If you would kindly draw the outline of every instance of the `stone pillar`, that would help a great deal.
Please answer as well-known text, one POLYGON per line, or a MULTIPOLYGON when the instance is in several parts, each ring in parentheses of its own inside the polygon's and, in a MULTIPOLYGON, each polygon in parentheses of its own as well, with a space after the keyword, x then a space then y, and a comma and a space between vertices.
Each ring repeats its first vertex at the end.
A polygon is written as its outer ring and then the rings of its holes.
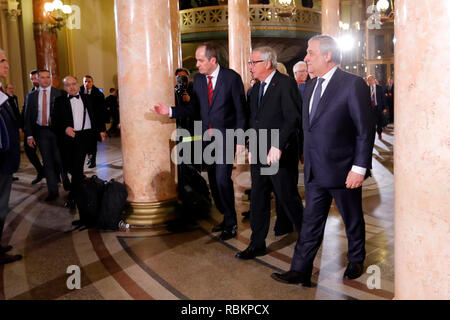
POLYGON ((176 192, 175 173, 176 168, 171 161, 171 150, 170 137, 175 128, 175 121, 157 114, 152 107, 160 101, 174 106, 172 30, 170 15, 170 0, 115 0, 116 35, 118 67, 118 80, 120 96, 121 139, 122 143, 124 179, 129 193, 130 215, 126 221, 132 225, 147 226, 161 224, 175 217, 176 192))
POLYGON ((327 34, 336 38, 339 36, 340 6, 340 0, 322 0, 322 34, 327 34))
POLYGON ((173 59, 173 66, 174 70, 182 67, 182 57, 181 40, 180 25, 179 2, 178 0, 170 0, 171 25, 172 29, 172 37, 173 59))
POLYGON ((250 58, 251 48, 251 35, 249 9, 249 0, 228 0, 228 18, 229 58, 229 67, 241 75, 246 91, 250 86, 251 75, 249 71, 248 62, 250 58))
POLYGON ((9 48, 8 53, 8 57, 10 68, 14 72, 10 72, 10 82, 14 85, 15 89, 15 93, 19 99, 19 105, 22 106, 24 89, 22 78, 22 66, 21 53, 20 42, 19 27, 17 19, 21 12, 20 10, 8 10, 6 13, 7 17, 8 37, 8 46, 9 48))
POLYGON ((450 208, 449 204, 450 184, 449 180, 450 156, 450 111, 448 104, 450 97, 450 79, 446 76, 450 71, 448 56, 450 49, 450 2, 446 0, 427 1, 415 0, 398 0, 394 3, 396 8, 395 29, 395 151, 394 155, 395 185, 395 299, 450 299, 449 287, 450 253, 450 208))
POLYGON ((48 24, 51 20, 43 13, 45 12, 44 8, 45 0, 33 0, 34 31, 36 49, 37 63, 37 69, 46 69, 50 71, 52 75, 52 86, 59 88, 60 86, 60 79, 58 67, 58 60, 57 37, 56 33, 48 28, 48 24))

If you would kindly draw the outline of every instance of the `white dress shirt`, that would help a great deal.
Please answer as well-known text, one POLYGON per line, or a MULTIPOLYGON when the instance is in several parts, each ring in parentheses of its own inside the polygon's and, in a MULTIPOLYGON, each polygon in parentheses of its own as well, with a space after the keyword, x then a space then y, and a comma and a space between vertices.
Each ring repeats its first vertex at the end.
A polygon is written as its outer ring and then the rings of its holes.
POLYGON ((1 105, 10 98, 4 93, 0 91, 0 105, 1 105))
POLYGON ((276 72, 276 70, 274 70, 271 74, 270 73, 268 77, 267 75, 267 78, 263 81, 261 81, 261 83, 264 82, 266 83, 265 88, 264 86, 263 97, 266 92, 272 79, 276 72))
MULTIPOLYGON (((321 97, 322 97, 331 79, 338 67, 339 66, 335 66, 329 71, 321 77, 319 77, 325 79, 322 83, 322 88, 321 97)), ((351 169, 354 172, 363 175, 365 175, 367 169, 359 166, 353 165, 351 169)), ((311 99, 309 106, 309 112, 311 112, 312 104, 313 103, 313 99, 311 99)), ((314 93, 317 87, 318 83, 316 80, 316 84, 312 94, 311 97, 314 97, 314 93)))
POLYGON ((74 98, 70 99, 70 100, 72 111, 74 126, 74 130, 77 131, 86 130, 91 129, 91 123, 90 119, 89 114, 86 109, 85 125, 83 130, 83 125, 84 105, 82 100, 80 96, 78 99, 74 98))
POLYGON ((373 94, 374 97, 374 105, 376 106, 378 105, 377 101, 376 92, 376 84, 375 84, 370 87, 371 89, 371 98, 373 94))
POLYGON ((51 86, 50 86, 46 88, 39 87, 38 106, 38 116, 36 122, 39 126, 42 126, 42 117, 43 105, 42 107, 43 99, 43 91, 46 90, 46 94, 47 114, 46 113, 47 119, 47 123, 49 126, 50 122, 50 111, 51 91, 51 86))

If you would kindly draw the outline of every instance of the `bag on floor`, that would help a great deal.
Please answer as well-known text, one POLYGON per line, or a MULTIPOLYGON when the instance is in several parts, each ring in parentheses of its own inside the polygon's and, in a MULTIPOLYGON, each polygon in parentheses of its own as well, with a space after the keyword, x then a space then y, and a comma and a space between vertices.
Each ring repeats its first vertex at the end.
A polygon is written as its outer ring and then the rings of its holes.
POLYGON ((194 218, 201 218, 207 216, 211 208, 210 192, 207 183, 198 170, 193 165, 182 164, 178 166, 179 186, 179 197, 186 212, 187 212, 194 218))
POLYGON ((122 218, 123 214, 126 204, 126 200, 128 196, 125 184, 118 182, 112 179, 104 185, 103 197, 101 202, 101 206, 97 222, 97 228, 105 230, 117 230, 119 227, 119 223, 122 218))
POLYGON ((102 201, 103 195, 105 188, 105 181, 101 179, 95 175, 89 178, 85 177, 81 185, 80 191, 75 197, 75 202, 79 212, 80 218, 80 225, 88 228, 95 227, 98 219, 102 201))

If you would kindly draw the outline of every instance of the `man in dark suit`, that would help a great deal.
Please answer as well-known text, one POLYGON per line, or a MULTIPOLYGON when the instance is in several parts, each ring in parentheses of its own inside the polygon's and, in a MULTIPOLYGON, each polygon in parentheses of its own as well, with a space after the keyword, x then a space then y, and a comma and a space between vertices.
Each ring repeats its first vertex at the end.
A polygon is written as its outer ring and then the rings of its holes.
POLYGON ((55 134, 50 129, 51 118, 50 116, 53 110, 55 98, 61 95, 61 91, 57 88, 51 87, 51 73, 47 70, 38 70, 39 89, 31 93, 28 98, 26 108, 25 133, 28 145, 32 148, 39 147, 43 159, 44 167, 44 172, 46 179, 48 191, 48 195, 44 201, 51 201, 55 199, 59 196, 58 187, 58 180, 62 177, 65 183, 66 177, 63 171, 60 153, 57 146, 57 142, 55 134))
POLYGON ((370 88, 371 106, 376 127, 376 131, 378 135, 379 140, 382 140, 382 133, 384 125, 384 114, 387 113, 387 106, 385 97, 383 89, 380 85, 377 85, 374 76, 370 75, 367 78, 367 82, 370 88))
MULTIPOLYGON (((85 75, 83 79, 83 84, 80 88, 79 92, 90 96, 91 101, 94 108, 101 119, 105 124, 106 120, 106 114, 105 99, 104 95, 94 84, 93 77, 89 75, 85 75)), ((88 154, 88 161, 87 163, 89 168, 93 168, 96 167, 97 143, 95 140, 91 145, 88 154)))
POLYGON ((266 254, 265 239, 269 230, 270 220, 270 193, 274 191, 279 205, 297 230, 300 230, 303 207, 297 188, 299 155, 298 150, 298 134, 301 105, 297 86, 294 80, 282 74, 276 70, 277 58, 275 51, 268 47, 261 47, 253 50, 250 62, 250 70, 254 78, 259 81, 253 87, 250 99, 250 128, 256 130, 258 147, 264 149, 256 151, 250 148, 249 159, 251 166, 252 189, 251 194, 251 210, 250 219, 252 232, 250 245, 244 250, 236 254, 237 258, 247 260, 266 254), (263 168, 279 166, 278 170, 265 174, 263 168), (272 140, 272 131, 276 131, 280 134, 278 139, 272 140), (267 130, 267 136, 262 135, 261 130, 267 130), (258 159, 257 155, 268 155, 262 159, 258 159), (261 144, 266 142, 266 150, 261 144))
POLYGON ((112 120, 112 122, 111 126, 108 131, 107 130, 108 135, 114 134, 118 132, 118 126, 120 122, 119 107, 117 95, 117 91, 114 87, 109 89, 110 94, 105 100, 105 106, 107 110, 107 113, 111 116, 112 120))
MULTIPOLYGON (((20 119, 20 112, 18 103, 18 99, 16 95, 14 93, 14 87, 12 84, 8 84, 6 87, 6 94, 9 98, 9 104, 12 109, 13 109, 16 119, 20 119)), ((15 181, 19 180, 19 178, 15 176, 12 176, 13 181, 15 181)))
POLYGON ((385 91, 386 102, 388 106, 389 110, 389 123, 394 123, 394 81, 393 77, 390 77, 386 86, 385 91))
MULTIPOLYGON (((227 163, 227 153, 234 158, 234 150, 226 150, 226 129, 240 129, 244 130, 246 121, 244 112, 245 98, 244 88, 241 77, 235 71, 219 66, 215 48, 210 44, 206 43, 199 46, 196 51, 197 67, 200 73, 195 76, 193 91, 189 104, 173 108, 161 103, 154 107, 156 112, 175 118, 196 114, 196 110, 200 112, 204 137, 212 134, 216 138, 212 130, 218 130, 223 135, 223 152, 216 152, 214 162, 207 167, 209 182, 212 194, 216 207, 224 216, 223 222, 213 228, 213 232, 223 231, 219 237, 222 240, 227 240, 237 235, 237 220, 236 215, 233 182, 231 178, 233 163, 227 163)), ((245 149, 245 145, 236 144, 236 152, 241 154, 245 149)))
POLYGON ((63 164, 72 175, 71 192, 68 201, 73 201, 81 186, 83 175, 84 164, 90 145, 98 140, 104 141, 106 137, 106 130, 102 113, 98 113, 92 104, 88 96, 83 93, 79 93, 79 85, 76 78, 72 76, 66 76, 63 81, 65 93, 55 99, 55 105, 52 115, 52 128, 60 141, 63 157, 63 164))
POLYGON ((300 236, 295 247, 290 272, 272 274, 272 278, 283 283, 301 283, 305 286, 311 286, 310 280, 313 267, 313 262, 322 241, 326 222, 331 203, 334 199, 344 221, 348 242, 348 264, 343 278, 353 279, 358 278, 363 272, 363 264, 365 257, 365 225, 362 208, 362 184, 370 169, 373 145, 373 125, 370 113, 370 97, 369 90, 363 79, 355 75, 343 71, 337 66, 340 62, 340 53, 337 43, 331 36, 320 35, 309 39, 306 59, 308 71, 314 74, 315 78, 307 84, 303 106, 304 157, 305 161, 304 169, 306 196, 306 206, 303 217, 300 236))
MULTIPOLYGON (((9 211, 8 206, 11 191, 12 181, 12 174, 18 171, 20 160, 20 150, 19 119, 13 110, 10 105, 8 96, 0 91, 0 140, 0 244, 2 237, 6 217, 9 211), (5 143, 7 139, 9 143, 5 143)), ((0 265, 10 263, 22 259, 22 255, 13 255, 7 254, 13 247, 9 245, 4 247, 0 245, 0 265)), ((6 78, 9 68, 8 62, 6 57, 4 51, 0 49, 0 78, 6 78)))
MULTIPOLYGON (((44 170, 43 166, 37 154, 37 146, 33 148, 30 147, 27 142, 27 138, 24 134, 24 150, 26 155, 30 162, 35 168, 37 172, 37 177, 30 183, 33 185, 38 183, 45 177, 44 170)), ((38 71, 33 69, 30 73, 30 80, 33 86, 31 90, 28 91, 25 97, 24 102, 22 109, 20 126, 25 134, 25 130, 26 108, 28 99, 30 94, 35 91, 39 89, 38 71)))

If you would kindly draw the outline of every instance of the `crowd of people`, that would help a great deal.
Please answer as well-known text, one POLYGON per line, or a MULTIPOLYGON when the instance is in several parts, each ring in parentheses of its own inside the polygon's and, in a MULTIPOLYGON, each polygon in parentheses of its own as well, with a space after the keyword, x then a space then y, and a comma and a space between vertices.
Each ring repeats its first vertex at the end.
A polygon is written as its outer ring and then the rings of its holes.
MULTIPOLYGON (((201 119, 203 133, 221 132, 225 140, 227 129, 256 130, 258 140, 266 139, 267 150, 262 150, 265 157, 257 157, 256 152, 247 154, 251 172, 250 223, 252 233, 249 246, 236 254, 236 258, 246 260, 267 254, 266 238, 269 231, 271 193, 275 194, 277 215, 278 235, 296 230, 299 234, 290 270, 283 273, 272 273, 272 279, 284 283, 297 283, 309 287, 314 260, 323 239, 326 221, 333 198, 344 221, 348 242, 348 264, 343 276, 348 279, 356 279, 363 274, 365 254, 365 225, 362 208, 362 184, 371 174, 372 153, 376 132, 380 140, 384 125, 383 116, 389 115, 393 121, 393 80, 385 90, 376 84, 374 76, 368 76, 366 81, 339 68, 341 54, 337 42, 328 35, 318 35, 309 40, 305 58, 293 66, 294 79, 278 71, 277 53, 269 46, 252 49, 249 66, 253 79, 253 86, 245 93, 242 79, 238 73, 219 64, 216 48, 210 43, 200 44, 195 53, 198 71, 192 83, 188 83, 189 70, 177 69, 176 107, 160 103, 152 107, 156 113, 179 120, 191 117, 201 119), (304 164, 305 208, 298 192, 299 162, 304 164), (264 175, 264 169, 277 165, 277 171, 264 175), (279 139, 272 139, 271 131, 277 131, 279 139), (262 130, 269 131, 268 135, 259 135, 262 130)), ((22 114, 18 110, 17 99, 12 98, 11 87, 7 86, 8 94, 0 93, 1 136, 0 163, 0 187, 3 192, 0 196, 0 240, 7 211, 13 173, 18 170, 20 153, 19 128, 24 132, 26 154, 38 172, 33 184, 46 177, 48 191, 47 202, 58 198, 58 181, 70 192, 67 205, 71 207, 81 185, 86 155, 91 167, 96 165, 95 157, 97 141, 104 141, 107 135, 105 101, 118 110, 115 89, 110 90, 111 95, 105 100, 102 93, 93 85, 93 77, 86 75, 80 87, 75 76, 64 77, 64 91, 51 87, 51 74, 46 69, 30 73, 33 88, 26 96, 22 114), (36 146, 41 152, 43 165, 36 155, 36 146)), ((225 241, 237 236, 238 230, 232 176, 233 164, 226 161, 228 152, 233 157, 247 150, 246 142, 238 140, 232 151, 226 148, 215 154, 215 162, 206 166, 209 184, 216 208, 223 214, 223 222, 213 227, 212 232, 220 232, 219 239, 225 241)), ((11 246, 0 248, 0 264, 16 261, 22 256, 7 254, 11 246)), ((4 77, 9 70, 4 52, 0 50, 0 76, 4 77)), ((113 115, 112 131, 117 130, 119 117, 113 115)), ((206 148, 212 141, 203 141, 206 148)))
MULTIPOLYGON (((107 135, 119 134, 119 107, 116 89, 110 88, 110 94, 106 99, 100 89, 95 86, 93 77, 89 75, 84 76, 82 85, 74 76, 66 76, 63 80, 64 90, 53 87, 50 70, 43 69, 30 71, 31 90, 25 95, 24 103, 21 112, 12 84, 5 85, 6 91, 0 89, 0 191, 0 241, 8 209, 8 204, 12 181, 19 179, 12 175, 18 170, 20 162, 20 134, 23 134, 24 152, 36 171, 36 176, 31 182, 32 186, 45 178, 48 191, 44 201, 51 202, 59 197, 59 186, 60 182, 68 193, 65 207, 75 208, 75 200, 80 191, 86 157, 88 168, 96 168, 97 141, 104 141, 107 135), (107 132, 105 124, 110 122, 111 117, 113 122, 107 132)), ((10 245, 0 248, 0 265, 20 260, 23 256, 6 254, 12 249, 10 245)), ((8 62, 4 52, 0 48, 0 78, 6 78, 9 68, 8 62)))

